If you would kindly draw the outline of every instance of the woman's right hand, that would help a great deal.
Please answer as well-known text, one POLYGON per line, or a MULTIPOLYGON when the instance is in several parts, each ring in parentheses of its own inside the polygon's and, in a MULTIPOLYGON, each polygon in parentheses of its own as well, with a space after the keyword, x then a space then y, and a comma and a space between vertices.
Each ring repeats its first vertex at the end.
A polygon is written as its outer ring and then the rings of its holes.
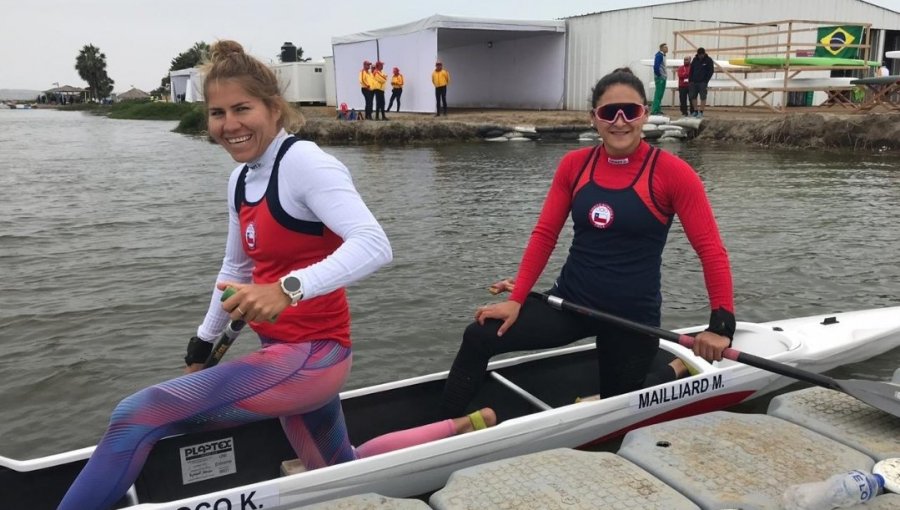
POLYGON ((485 319, 497 319, 503 321, 497 332, 497 336, 502 336, 516 321, 522 305, 515 301, 508 300, 503 302, 478 307, 475 314, 475 319, 480 325, 484 325, 485 319))
POLYGON ((515 287, 515 280, 511 278, 506 278, 491 285, 487 290, 493 295, 497 295, 506 292, 512 292, 515 287))

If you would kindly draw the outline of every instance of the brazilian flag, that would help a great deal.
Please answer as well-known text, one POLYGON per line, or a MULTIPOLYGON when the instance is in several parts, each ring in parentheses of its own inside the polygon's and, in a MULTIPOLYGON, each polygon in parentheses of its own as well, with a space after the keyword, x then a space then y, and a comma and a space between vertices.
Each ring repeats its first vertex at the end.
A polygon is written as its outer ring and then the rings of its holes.
POLYGON ((845 58, 857 58, 859 48, 847 47, 849 45, 858 44, 862 44, 862 35, 863 27, 859 26, 834 26, 830 27, 820 27, 818 30, 818 43, 822 46, 817 46, 813 56, 820 57, 845 58))

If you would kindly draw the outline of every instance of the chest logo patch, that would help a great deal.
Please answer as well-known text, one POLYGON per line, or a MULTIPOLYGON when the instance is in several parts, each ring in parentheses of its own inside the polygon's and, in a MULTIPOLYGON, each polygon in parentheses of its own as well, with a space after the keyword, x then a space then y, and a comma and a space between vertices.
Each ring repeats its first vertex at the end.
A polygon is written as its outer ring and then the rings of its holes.
POLYGON ((245 241, 249 249, 255 249, 256 245, 256 240, 255 224, 251 221, 247 226, 244 233, 245 241))
POLYGON ((611 206, 605 203, 598 203, 592 207, 589 213, 589 221, 597 228, 604 229, 610 226, 614 218, 614 212, 611 206))

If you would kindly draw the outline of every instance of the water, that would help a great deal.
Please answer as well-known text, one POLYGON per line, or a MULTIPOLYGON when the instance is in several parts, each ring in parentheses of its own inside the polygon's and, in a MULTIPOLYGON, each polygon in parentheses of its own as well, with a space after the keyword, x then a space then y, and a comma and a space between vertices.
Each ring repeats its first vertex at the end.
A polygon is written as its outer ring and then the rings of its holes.
MULTIPOLYGON (((186 342, 202 319, 223 252, 226 216, 225 186, 233 161, 219 148, 201 139, 171 133, 173 122, 114 121, 79 113, 44 110, 0 110, 0 189, 6 191, 0 205, 0 410, 0 455, 28 458, 96 444, 117 401, 134 391, 180 374, 186 342)), ((392 265, 350 289, 355 356, 350 388, 448 369, 475 306, 492 300, 484 288, 500 277, 513 276, 558 160, 574 145, 469 143, 416 147, 326 147, 352 170, 356 185, 390 237, 396 257, 392 265)), ((777 150, 695 143, 665 146, 693 164, 706 183, 733 264, 738 318, 752 322, 899 304, 900 169, 889 156, 777 150)), ((664 328, 703 324, 709 316, 699 263, 676 221, 664 257, 664 328)), ((888 379, 900 363, 900 349, 880 357, 831 372, 837 378, 888 379)), ((548 285, 560 267, 570 235, 567 228, 541 282, 548 285)), ((250 351, 257 340, 245 332, 227 356, 250 351)))

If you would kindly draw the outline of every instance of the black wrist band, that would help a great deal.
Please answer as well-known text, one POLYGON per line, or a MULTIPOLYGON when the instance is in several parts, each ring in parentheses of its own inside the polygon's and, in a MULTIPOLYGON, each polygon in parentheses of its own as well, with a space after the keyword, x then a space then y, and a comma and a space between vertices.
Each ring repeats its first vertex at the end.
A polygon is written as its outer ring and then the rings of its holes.
POLYGON ((205 341, 196 336, 191 338, 187 346, 187 353, 184 359, 187 366, 197 363, 205 363, 209 356, 214 345, 210 342, 205 341))
POLYGON ((712 311, 710 316, 709 327, 705 330, 728 338, 733 340, 736 327, 736 321, 733 313, 721 307, 712 311))

